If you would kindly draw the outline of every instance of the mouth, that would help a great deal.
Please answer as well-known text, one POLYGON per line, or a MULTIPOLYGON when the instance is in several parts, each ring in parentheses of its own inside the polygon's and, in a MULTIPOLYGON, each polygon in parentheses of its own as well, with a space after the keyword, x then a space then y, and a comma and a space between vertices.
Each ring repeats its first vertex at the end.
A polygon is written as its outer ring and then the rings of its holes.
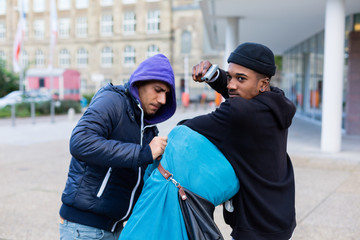
POLYGON ((156 111, 161 107, 161 105, 151 104, 152 109, 156 111))
POLYGON ((239 97, 239 95, 235 93, 231 92, 228 92, 229 97, 231 98, 235 97, 239 97))

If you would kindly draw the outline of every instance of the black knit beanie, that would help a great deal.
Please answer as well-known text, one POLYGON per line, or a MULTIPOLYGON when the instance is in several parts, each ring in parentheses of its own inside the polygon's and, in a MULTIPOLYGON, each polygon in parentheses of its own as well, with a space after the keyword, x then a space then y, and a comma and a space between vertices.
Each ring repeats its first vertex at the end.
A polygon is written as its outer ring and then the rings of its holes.
POLYGON ((267 47, 257 43, 253 43, 247 42, 238 46, 230 55, 227 61, 229 63, 234 63, 245 67, 270 77, 275 75, 276 68, 275 64, 274 55, 272 51, 267 47))

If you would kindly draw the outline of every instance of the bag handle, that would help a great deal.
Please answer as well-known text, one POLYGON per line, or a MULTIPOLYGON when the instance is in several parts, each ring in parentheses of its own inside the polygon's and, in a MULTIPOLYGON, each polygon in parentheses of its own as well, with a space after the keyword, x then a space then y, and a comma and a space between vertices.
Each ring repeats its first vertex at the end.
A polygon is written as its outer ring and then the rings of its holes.
POLYGON ((159 163, 158 167, 157 167, 159 171, 162 175, 167 181, 171 181, 179 190, 179 194, 180 194, 182 200, 186 200, 187 198, 187 197, 183 188, 180 184, 180 183, 176 181, 173 177, 173 174, 168 171, 162 167, 161 163, 159 163))

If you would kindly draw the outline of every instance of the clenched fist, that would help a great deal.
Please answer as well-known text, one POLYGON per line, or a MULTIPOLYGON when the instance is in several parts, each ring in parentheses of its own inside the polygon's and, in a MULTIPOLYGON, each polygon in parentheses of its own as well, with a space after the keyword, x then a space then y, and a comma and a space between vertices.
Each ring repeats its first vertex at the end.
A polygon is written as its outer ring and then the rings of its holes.
POLYGON ((200 79, 206 74, 206 73, 212 65, 209 61, 205 60, 207 61, 202 61, 198 64, 194 66, 193 67, 192 72, 193 70, 192 76, 193 80, 197 82, 202 82, 204 81, 200 79))
POLYGON ((152 140, 149 144, 149 145, 151 149, 153 160, 154 160, 161 156, 164 152, 165 148, 167 144, 167 137, 163 137, 157 136, 152 139, 152 140))

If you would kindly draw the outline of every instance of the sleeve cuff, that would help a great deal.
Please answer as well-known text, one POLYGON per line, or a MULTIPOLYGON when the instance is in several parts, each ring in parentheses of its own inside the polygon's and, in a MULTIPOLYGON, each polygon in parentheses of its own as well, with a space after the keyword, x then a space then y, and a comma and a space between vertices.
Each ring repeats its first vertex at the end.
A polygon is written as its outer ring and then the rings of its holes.
POLYGON ((143 166, 141 165, 153 163, 153 161, 151 149, 149 145, 146 145, 142 147, 139 154, 138 162, 138 166, 143 166))

